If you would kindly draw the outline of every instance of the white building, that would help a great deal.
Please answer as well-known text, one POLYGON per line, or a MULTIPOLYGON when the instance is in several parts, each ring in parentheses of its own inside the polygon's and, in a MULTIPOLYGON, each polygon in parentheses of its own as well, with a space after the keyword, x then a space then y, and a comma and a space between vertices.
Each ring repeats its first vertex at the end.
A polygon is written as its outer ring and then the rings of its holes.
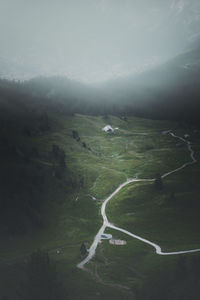
POLYGON ((106 125, 103 129, 102 127, 102 130, 108 133, 113 133, 114 131, 114 130, 110 125, 106 125))

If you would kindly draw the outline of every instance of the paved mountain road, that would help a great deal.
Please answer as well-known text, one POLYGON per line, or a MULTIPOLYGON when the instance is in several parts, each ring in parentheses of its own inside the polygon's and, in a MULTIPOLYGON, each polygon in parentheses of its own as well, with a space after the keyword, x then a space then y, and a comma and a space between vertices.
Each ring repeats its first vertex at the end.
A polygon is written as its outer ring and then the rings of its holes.
MULTIPOLYGON (((101 209, 101 214, 103 218, 103 224, 96 235, 92 244, 88 251, 88 254, 86 258, 78 264, 77 263, 77 267, 83 269, 85 264, 87 264, 94 256, 98 245, 101 240, 101 235, 104 234, 106 227, 114 229, 120 231, 149 245, 155 248, 157 254, 162 255, 177 255, 187 253, 199 252, 200 250, 200 249, 185 250, 173 252, 163 252, 160 246, 153 242, 136 235, 122 228, 116 226, 110 223, 107 218, 106 213, 106 206, 110 199, 116 195, 122 188, 131 183, 136 182, 152 182, 156 179, 127 179, 127 181, 121 184, 111 195, 106 198, 102 204, 101 209)), ((173 137, 179 139, 185 143, 187 144, 188 149, 190 153, 191 161, 190 161, 175 169, 162 175, 161 177, 164 178, 168 176, 173 173, 177 172, 181 170, 187 166, 196 163, 197 161, 194 155, 194 152, 189 141, 181 137, 176 135, 170 131, 168 133, 173 137)))

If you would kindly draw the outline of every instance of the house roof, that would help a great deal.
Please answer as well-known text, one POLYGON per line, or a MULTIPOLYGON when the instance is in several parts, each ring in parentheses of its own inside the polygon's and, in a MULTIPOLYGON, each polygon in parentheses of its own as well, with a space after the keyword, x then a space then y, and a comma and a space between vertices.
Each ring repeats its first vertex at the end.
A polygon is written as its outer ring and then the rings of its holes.
POLYGON ((109 131, 114 132, 114 129, 109 125, 107 125, 103 128, 102 129, 103 131, 108 132, 109 131))

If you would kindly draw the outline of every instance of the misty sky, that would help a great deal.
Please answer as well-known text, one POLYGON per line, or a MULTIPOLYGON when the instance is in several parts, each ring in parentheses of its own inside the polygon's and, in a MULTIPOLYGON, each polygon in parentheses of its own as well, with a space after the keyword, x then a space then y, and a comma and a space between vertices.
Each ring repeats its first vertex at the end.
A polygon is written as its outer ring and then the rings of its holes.
POLYGON ((183 51, 187 48, 189 44, 199 37, 200 17, 200 0, 194 0, 33 0, 0 0, 0 76, 26 78, 41 75, 65 75, 71 78, 87 82, 103 81, 132 73, 139 72, 152 67, 169 58, 183 51))

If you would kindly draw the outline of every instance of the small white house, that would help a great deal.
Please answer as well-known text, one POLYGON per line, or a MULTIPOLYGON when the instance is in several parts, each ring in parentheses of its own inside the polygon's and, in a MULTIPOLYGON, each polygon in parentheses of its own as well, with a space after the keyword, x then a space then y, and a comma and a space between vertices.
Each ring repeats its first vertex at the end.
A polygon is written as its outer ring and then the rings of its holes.
POLYGON ((114 130, 110 125, 106 125, 103 129, 102 127, 102 130, 108 133, 113 133, 114 131, 114 130))

